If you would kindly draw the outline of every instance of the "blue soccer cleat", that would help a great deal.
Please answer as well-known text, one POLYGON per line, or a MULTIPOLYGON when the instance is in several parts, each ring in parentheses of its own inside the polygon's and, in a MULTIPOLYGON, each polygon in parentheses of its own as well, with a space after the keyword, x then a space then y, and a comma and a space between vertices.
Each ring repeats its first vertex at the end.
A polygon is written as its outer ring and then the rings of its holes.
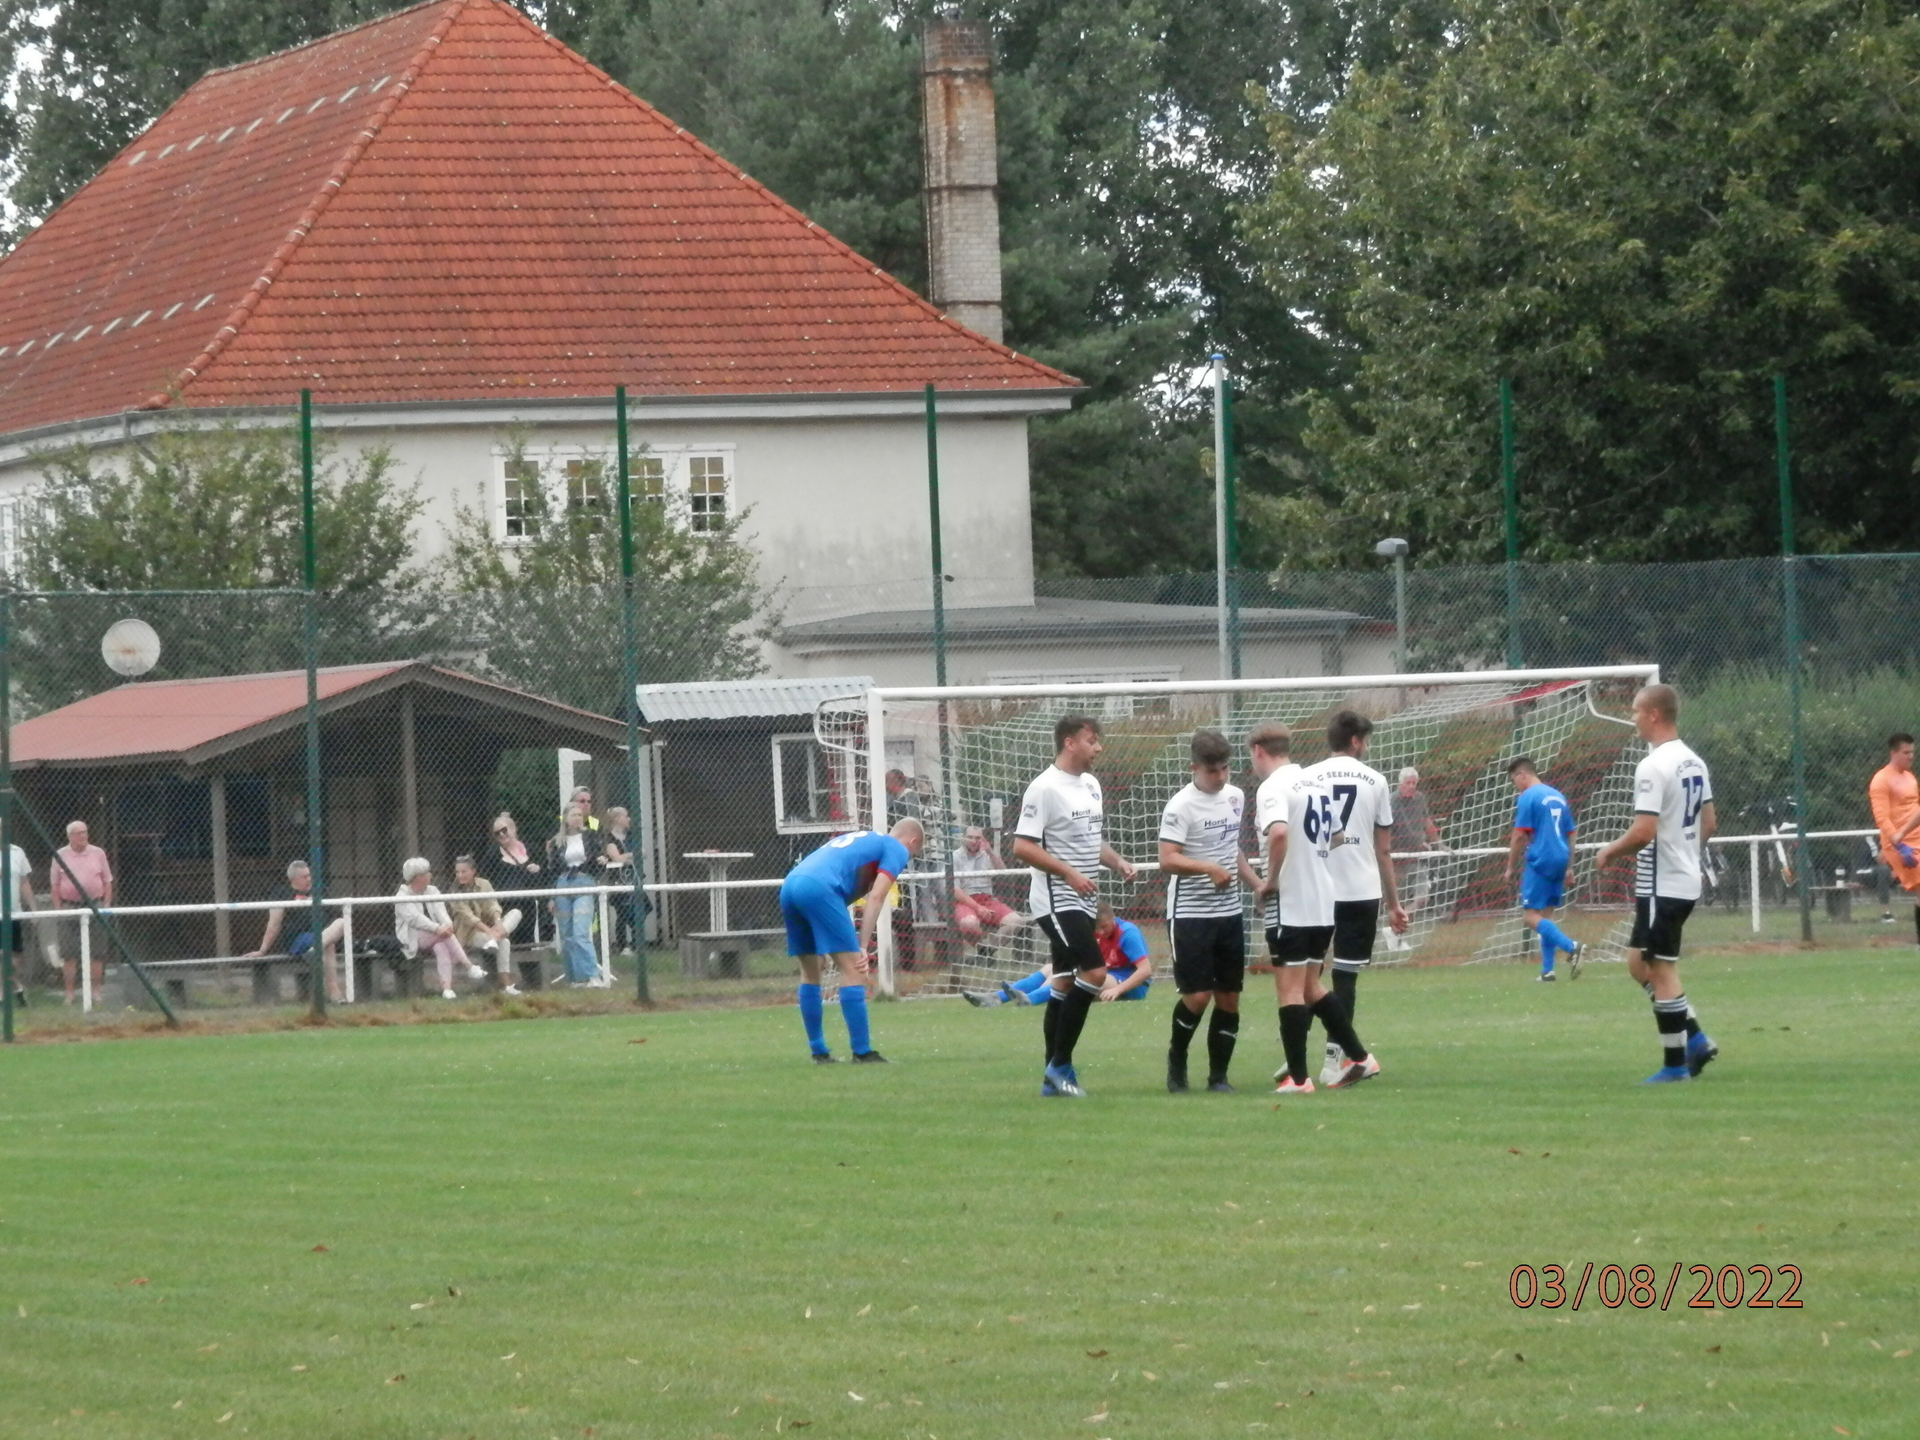
POLYGON ((1041 1091, 1042 1097, 1061 1097, 1084 1098, 1085 1093, 1078 1084, 1076 1076, 1071 1066, 1050 1066, 1044 1071, 1041 1091))
POLYGON ((1685 1067, 1664 1066, 1642 1081, 1646 1084, 1662 1084, 1684 1082, 1692 1078, 1690 1071, 1685 1067))
POLYGON ((1691 1076, 1698 1077, 1707 1065, 1719 1055, 1719 1047, 1703 1032, 1690 1038, 1687 1047, 1687 1068, 1691 1076))

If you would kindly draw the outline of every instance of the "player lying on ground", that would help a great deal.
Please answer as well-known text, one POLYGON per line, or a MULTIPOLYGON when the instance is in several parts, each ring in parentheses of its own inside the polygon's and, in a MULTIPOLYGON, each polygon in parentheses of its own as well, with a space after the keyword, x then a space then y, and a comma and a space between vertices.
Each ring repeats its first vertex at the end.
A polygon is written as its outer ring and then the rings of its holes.
POLYGON ((1032 868, 1030 911, 1049 940, 1053 978, 1043 1029, 1045 1052, 1041 1095, 1083 1097, 1073 1065, 1074 1051, 1090 1007, 1099 997, 1105 981, 1105 964, 1093 932, 1097 884, 1091 873, 1102 865, 1130 882, 1135 868, 1103 841, 1103 791, 1089 769, 1102 750, 1100 726, 1090 717, 1069 714, 1055 723, 1056 761, 1031 782, 1024 795, 1013 850, 1015 860, 1032 868))
POLYGON ((824 960, 831 959, 839 972, 838 998, 855 1063, 886 1063, 871 1046, 866 1001, 867 953, 891 886, 924 844, 924 830, 919 820, 908 818, 897 821, 886 835, 868 829, 837 836, 795 864, 779 890, 779 902, 787 933, 789 954, 799 960, 803 978, 798 988, 799 1007, 813 1061, 818 1065, 834 1062, 824 1037, 824 1004, 821 981, 824 960), (857 935, 847 907, 855 898, 865 896, 857 935))
POLYGON ((1167 926, 1178 997, 1173 1010, 1165 1081, 1170 1094, 1188 1090, 1188 1053, 1193 1035, 1211 1002, 1213 1010, 1207 1038, 1209 1092, 1232 1093, 1227 1075, 1239 1028, 1239 1005, 1246 967, 1242 885, 1250 891, 1260 883, 1239 846, 1245 794, 1227 781, 1233 750, 1220 731, 1206 728, 1195 731, 1190 742, 1191 781, 1167 802, 1159 830, 1158 859, 1167 881, 1167 926))
MULTIPOLYGON (((1916 828, 1920 828, 1920 784, 1913 772, 1915 745, 1913 736, 1903 732, 1889 737, 1887 764, 1872 777, 1868 790, 1871 812, 1881 841, 1880 854, 1895 880, 1909 893, 1920 895, 1920 858, 1910 840, 1916 828)), ((1920 904, 1915 905, 1916 939, 1920 939, 1920 904)))
POLYGON ((1635 918, 1628 957, 1628 970, 1650 996, 1663 1047, 1664 1063, 1645 1083, 1667 1083, 1695 1078, 1718 1053, 1718 1047, 1704 1034, 1681 986, 1677 970, 1683 928, 1701 892, 1701 849, 1717 828, 1710 777, 1705 762, 1678 738, 1678 693, 1662 683, 1642 687, 1633 701, 1633 722, 1640 737, 1654 748, 1637 766, 1635 781, 1635 818, 1628 830, 1600 850, 1595 865, 1602 869, 1617 860, 1637 855, 1634 886, 1635 918))
POLYGON ((1575 817, 1563 794, 1540 780, 1533 760, 1522 755, 1509 764, 1508 775, 1519 792, 1505 873, 1506 882, 1512 883, 1515 867, 1524 858, 1519 892, 1525 926, 1538 935, 1542 960, 1540 981, 1554 981, 1555 956, 1563 950, 1569 957, 1569 976, 1579 978, 1583 946, 1564 935, 1551 916, 1564 903, 1564 891, 1570 879, 1575 817))
MULTIPOLYGON (((1147 941, 1134 923, 1116 917, 1109 903, 1102 901, 1095 912, 1094 934, 1106 965, 1106 977, 1099 999, 1103 1001, 1137 1001, 1146 999, 1154 972, 1147 941)), ((1052 994, 1050 970, 1042 968, 1016 981, 1004 983, 991 993, 964 992, 963 997, 975 1006, 988 1007, 1004 1004, 1045 1005, 1052 994)))
POLYGON ((1316 1015, 1343 1050, 1343 1065, 1331 1084, 1341 1087, 1378 1074, 1380 1067, 1358 1038, 1343 1000, 1320 983, 1320 967, 1335 933, 1334 887, 1327 860, 1337 838, 1332 794, 1290 759, 1291 732, 1275 721, 1259 725, 1248 738, 1254 772, 1261 782, 1256 795, 1256 831, 1267 857, 1266 872, 1255 893, 1266 898, 1267 939, 1274 967, 1285 1068, 1275 1076, 1277 1095, 1313 1094, 1315 1086, 1307 1071, 1307 1037, 1316 1015))

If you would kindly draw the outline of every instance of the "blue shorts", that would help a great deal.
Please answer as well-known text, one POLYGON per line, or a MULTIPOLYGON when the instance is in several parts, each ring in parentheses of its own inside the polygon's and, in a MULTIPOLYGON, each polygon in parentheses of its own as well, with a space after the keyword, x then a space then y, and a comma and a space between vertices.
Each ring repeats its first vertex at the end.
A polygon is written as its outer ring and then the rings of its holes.
POLYGON ((1562 906, 1564 897, 1564 873, 1551 874, 1528 867, 1523 872, 1520 888, 1521 909, 1530 910, 1547 910, 1562 906))
POLYGON ((295 936, 288 945, 287 952, 291 957, 298 958, 304 956, 313 949, 313 937, 311 932, 307 931, 295 936))
MULTIPOLYGON (((1152 981, 1147 981, 1116 998, 1120 1001, 1144 1000, 1151 987, 1152 981)), ((1110 977, 1118 981, 1123 978, 1109 972, 1110 977)))
POLYGON ((787 947, 789 956, 811 956, 858 953, 860 947, 857 933, 845 901, 820 881, 805 875, 788 877, 779 890, 779 903, 787 933, 787 947))

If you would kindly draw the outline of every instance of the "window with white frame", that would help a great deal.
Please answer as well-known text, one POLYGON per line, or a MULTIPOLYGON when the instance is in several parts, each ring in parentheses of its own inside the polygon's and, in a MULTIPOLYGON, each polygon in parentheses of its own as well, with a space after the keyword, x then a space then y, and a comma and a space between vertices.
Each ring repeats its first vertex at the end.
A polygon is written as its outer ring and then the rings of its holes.
POLYGON ((23 566, 26 537, 37 512, 38 504, 36 497, 29 492, 0 497, 0 574, 18 581, 23 566))
POLYGON ((816 833, 850 828, 856 823, 847 812, 847 757, 826 752, 812 733, 775 735, 771 737, 776 829, 781 834, 816 833))
MULTIPOLYGON (((538 536, 544 516, 569 512, 585 514, 596 532, 613 511, 614 461, 608 454, 576 447, 497 448, 494 504, 494 534, 499 541, 512 545, 538 536)), ((723 535, 734 512, 732 447, 727 445, 651 446, 633 458, 630 471, 634 501, 655 503, 694 534, 723 535)))

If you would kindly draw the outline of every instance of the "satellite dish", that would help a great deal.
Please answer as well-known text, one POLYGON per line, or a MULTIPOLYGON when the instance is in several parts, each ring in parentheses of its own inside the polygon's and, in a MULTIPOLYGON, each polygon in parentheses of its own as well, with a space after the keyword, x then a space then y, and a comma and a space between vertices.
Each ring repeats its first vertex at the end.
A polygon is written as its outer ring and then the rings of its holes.
POLYGON ((102 658, 110 669, 120 676, 134 678, 145 674, 157 664, 161 651, 161 642, 155 630, 145 621, 135 618, 118 620, 106 630, 101 643, 102 658))

